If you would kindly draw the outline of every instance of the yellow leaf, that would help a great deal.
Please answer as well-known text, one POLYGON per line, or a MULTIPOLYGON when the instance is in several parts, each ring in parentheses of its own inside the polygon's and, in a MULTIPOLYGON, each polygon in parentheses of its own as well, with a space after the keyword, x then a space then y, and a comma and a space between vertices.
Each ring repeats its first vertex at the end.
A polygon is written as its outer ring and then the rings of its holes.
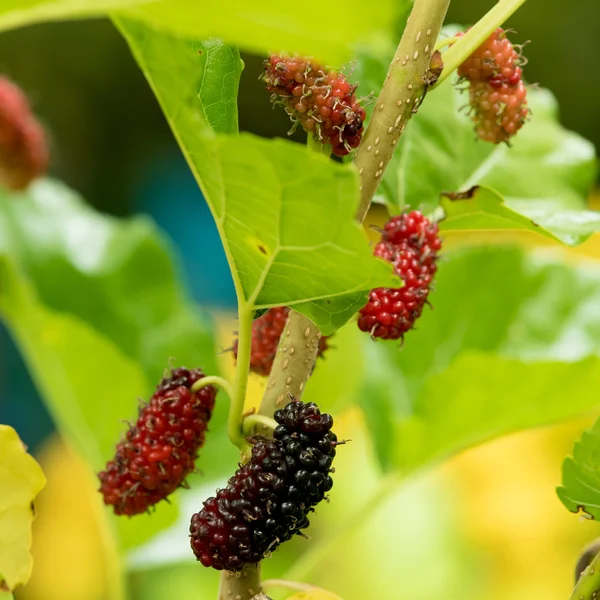
POLYGON ((30 456, 14 429, 5 425, 0 425, 0 589, 6 591, 14 589, 17 585, 26 583, 30 576, 32 568, 32 558, 30 554, 31 540, 31 526, 34 516, 32 501, 45 484, 45 478, 41 468, 34 458, 30 456))

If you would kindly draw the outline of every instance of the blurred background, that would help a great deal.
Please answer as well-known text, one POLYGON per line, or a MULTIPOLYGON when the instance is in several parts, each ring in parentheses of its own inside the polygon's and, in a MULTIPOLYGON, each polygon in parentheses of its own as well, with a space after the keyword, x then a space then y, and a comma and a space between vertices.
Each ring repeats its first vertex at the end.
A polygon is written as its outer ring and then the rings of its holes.
MULTIPOLYGON (((117 215, 149 213, 178 245, 189 287, 196 301, 214 311, 224 349, 230 346, 235 298, 226 262, 207 208, 149 88, 119 34, 107 20, 40 25, 0 35, 0 71, 20 84, 28 92, 35 110, 50 132, 53 155, 52 174, 77 190, 97 209, 117 215)), ((416 497, 443 499, 449 514, 431 516, 432 532, 409 533, 410 543, 439 543, 444 552, 456 555, 448 564, 462 561, 471 566, 463 571, 475 581, 486 579, 485 599, 566 599, 579 549, 600 531, 568 514, 555 497, 553 488, 560 481, 560 463, 587 422, 578 422, 555 428, 516 435, 466 453, 381 504, 373 519, 396 518, 401 507, 416 497)), ((20 600, 101 600, 106 597, 105 575, 89 497, 95 491, 81 484, 84 466, 62 445, 5 330, 0 331, 0 422, 14 426, 45 469, 50 481, 39 499, 34 534, 35 573, 30 583, 15 595, 20 600)), ((580 0, 566 5, 560 0, 529 1, 509 22, 516 42, 533 41, 527 48, 526 78, 552 90, 560 102, 562 123, 600 145, 600 113, 597 109, 600 84, 593 67, 600 56, 600 4, 595 0, 580 0)), ((240 128, 264 136, 284 136, 290 124, 283 111, 273 111, 259 79, 263 57, 245 55, 241 87, 240 128)), ((493 0, 453 0, 448 21, 470 24, 494 4, 493 0)), ((147 598, 161 598, 160 571, 155 577, 133 578, 131 585, 147 598)), ((377 478, 374 460, 356 444, 352 460, 362 461, 365 477, 377 478)), ((361 415, 349 413, 342 418, 353 439, 365 437, 361 415)), ((183 567, 167 580, 169 587, 195 581, 194 568, 183 567)), ((596 236, 574 252, 600 258, 600 244, 596 236)), ((378 206, 369 217, 372 223, 382 223, 386 216, 378 206)), ((401 541, 389 567, 403 563, 401 541)), ((404 559, 426 556, 411 546, 404 559)), ((261 386, 254 381, 253 389, 258 398, 261 386)), ((221 359, 230 368, 230 356, 221 359)))

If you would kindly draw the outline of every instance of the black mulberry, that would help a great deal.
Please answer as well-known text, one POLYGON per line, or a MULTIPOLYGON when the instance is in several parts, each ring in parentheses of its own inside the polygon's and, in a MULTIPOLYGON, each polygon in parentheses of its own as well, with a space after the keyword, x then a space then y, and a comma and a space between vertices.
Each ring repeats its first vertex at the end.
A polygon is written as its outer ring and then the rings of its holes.
POLYGON ((274 439, 269 441, 261 439, 253 445, 250 461, 239 468, 229 480, 226 488, 218 490, 216 496, 205 500, 203 509, 192 517, 190 529, 192 550, 203 566, 239 572, 245 565, 257 563, 280 544, 309 526, 308 515, 332 487, 333 483, 330 474, 338 437, 330 431, 334 421, 330 415, 321 413, 316 404, 293 401, 283 409, 276 411, 274 417, 278 425, 274 431, 274 439))

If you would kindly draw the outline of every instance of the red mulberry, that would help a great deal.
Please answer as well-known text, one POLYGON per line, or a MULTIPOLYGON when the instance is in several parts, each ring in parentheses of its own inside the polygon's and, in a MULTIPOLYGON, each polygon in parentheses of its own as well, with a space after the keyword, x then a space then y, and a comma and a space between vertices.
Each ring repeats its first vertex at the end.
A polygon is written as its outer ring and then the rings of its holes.
POLYGON ((458 74, 472 82, 493 80, 514 85, 520 80, 522 72, 521 67, 524 61, 521 55, 510 41, 502 28, 497 28, 488 39, 459 66, 458 74))
MULTIPOLYGON (((276 307, 270 309, 253 322, 252 333, 252 341, 250 363, 250 370, 260 375, 269 376, 274 361, 279 340, 283 331, 288 317, 289 311, 289 307, 276 307)), ((328 346, 327 337, 320 337, 318 356, 322 356, 328 346)), ((236 340, 233 347, 234 356, 237 360, 238 345, 238 341, 236 340)))
POLYGON ((404 286, 398 289, 382 288, 371 290, 367 304, 359 312, 358 325, 361 330, 370 333, 372 337, 384 339, 399 339, 410 330, 421 314, 429 293, 433 278, 437 270, 436 262, 441 245, 437 224, 431 222, 418 211, 390 218, 382 233, 382 241, 374 248, 374 254, 392 263, 396 272, 403 280, 404 286))
POLYGON ((481 139, 494 143, 507 142, 523 126, 529 115, 526 96, 527 90, 521 78, 524 59, 508 39, 504 30, 499 27, 458 69, 459 75, 470 84, 469 97, 471 109, 471 117, 475 125, 475 131, 481 139))
POLYGON ((31 111, 28 100, 20 88, 6 78, 0 76, 0 184, 15 190, 25 189, 32 180, 43 174, 47 170, 48 158, 48 149, 44 131, 31 111))
POLYGON ((265 62, 265 70, 263 77, 273 102, 283 104, 286 111, 295 123, 299 123, 308 132, 314 134, 314 140, 331 143, 333 154, 340 156, 346 155, 360 144, 366 114, 355 94, 357 86, 349 83, 344 74, 334 71, 329 71, 309 58, 291 57, 273 54, 265 62))
POLYGON ((272 441, 261 440, 254 444, 250 461, 239 468, 229 480, 226 488, 218 490, 216 496, 207 499, 202 510, 193 516, 190 524, 191 544, 194 554, 204 566, 222 570, 238 571, 248 564, 256 564, 279 545, 309 526, 308 515, 332 487, 331 465, 336 452, 337 438, 331 430, 333 420, 330 415, 321 413, 315 404, 293 401, 281 410, 276 411, 274 417, 278 424, 272 441))
POLYGON ((193 384, 204 377, 202 370, 172 369, 171 376, 162 380, 148 404, 141 407, 136 425, 131 426, 124 439, 117 445, 115 458, 109 461, 105 470, 99 473, 100 491, 103 495, 105 504, 113 506, 115 514, 130 516, 144 512, 184 484, 185 477, 194 470, 194 463, 203 444, 208 422, 214 407, 216 392, 215 388, 209 385, 196 392, 191 389, 193 384))

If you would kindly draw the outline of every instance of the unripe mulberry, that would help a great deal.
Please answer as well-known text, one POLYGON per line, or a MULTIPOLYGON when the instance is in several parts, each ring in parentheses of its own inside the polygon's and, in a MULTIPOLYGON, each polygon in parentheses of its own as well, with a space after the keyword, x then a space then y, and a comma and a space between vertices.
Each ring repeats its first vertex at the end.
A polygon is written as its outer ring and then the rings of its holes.
POLYGON ((514 86, 520 80, 522 72, 521 67, 524 61, 520 53, 513 45, 502 28, 497 28, 488 39, 467 58, 458 68, 458 74, 472 82, 493 80, 500 83, 504 82, 514 86))
MULTIPOLYGON (((250 362, 250 370, 262 376, 267 376, 270 374, 275 357, 279 340, 283 332, 290 310, 288 307, 276 307, 270 309, 264 314, 253 321, 252 330, 252 340, 250 362)), ((318 356, 322 356, 328 346, 327 337, 321 336, 319 343, 318 356)), ((235 340, 233 348, 234 357, 237 359, 238 347, 238 340, 235 340)))
POLYGON ((361 141, 366 114, 355 94, 357 86, 349 83, 343 73, 326 69, 309 58, 295 57, 273 54, 265 62, 265 71, 262 77, 274 103, 281 103, 292 120, 300 125, 309 133, 313 133, 315 140, 331 144, 333 154, 340 156, 345 155, 357 148, 361 141))
POLYGON ((208 424, 214 407, 216 391, 213 386, 208 385, 197 391, 192 391, 193 384, 204 377, 203 371, 178 368, 172 370, 170 376, 163 379, 148 403, 140 407, 136 424, 130 427, 122 441, 117 445, 115 457, 108 462, 105 470, 99 473, 100 488, 105 504, 113 506, 115 514, 132 516, 144 512, 184 484, 186 478, 194 469, 199 450, 203 445, 208 424))
POLYGON ((246 565, 257 563, 283 543, 309 526, 308 515, 332 487, 331 465, 336 452, 337 438, 331 430, 334 421, 331 416, 320 412, 316 404, 293 401, 283 409, 275 412, 276 427, 273 441, 259 440, 253 446, 250 461, 239 468, 229 480, 226 488, 218 490, 216 496, 206 500, 201 511, 192 517, 190 528, 191 546, 196 557, 205 566, 220 570, 239 571, 246 565))
POLYGON ((437 224, 431 222, 418 211, 392 217, 385 226, 382 235, 382 241, 374 248, 374 254, 393 264, 396 272, 404 282, 403 288, 377 288, 370 291, 368 302, 359 312, 358 327, 363 331, 370 333, 373 338, 390 339, 399 339, 414 326, 415 321, 419 318, 426 303, 433 279, 436 272, 438 253, 441 247, 437 224))
POLYGON ((0 76, 0 184, 14 190, 20 190, 26 188, 31 181, 46 172, 48 161, 48 149, 44 131, 36 118, 32 113, 27 98, 20 88, 8 79, 0 76))
POLYGON ((494 143, 507 142, 525 123, 529 115, 526 98, 526 88, 521 80, 517 85, 513 86, 504 83, 498 88, 483 82, 471 84, 469 93, 472 110, 471 117, 475 125, 475 129, 479 138, 494 143))
POLYGON ((471 110, 471 118, 475 125, 475 131, 481 139, 494 143, 508 142, 526 122, 530 112, 527 106, 527 91, 522 79, 522 66, 525 61, 506 36, 506 32, 499 27, 457 70, 461 78, 469 83, 469 99, 471 110))

